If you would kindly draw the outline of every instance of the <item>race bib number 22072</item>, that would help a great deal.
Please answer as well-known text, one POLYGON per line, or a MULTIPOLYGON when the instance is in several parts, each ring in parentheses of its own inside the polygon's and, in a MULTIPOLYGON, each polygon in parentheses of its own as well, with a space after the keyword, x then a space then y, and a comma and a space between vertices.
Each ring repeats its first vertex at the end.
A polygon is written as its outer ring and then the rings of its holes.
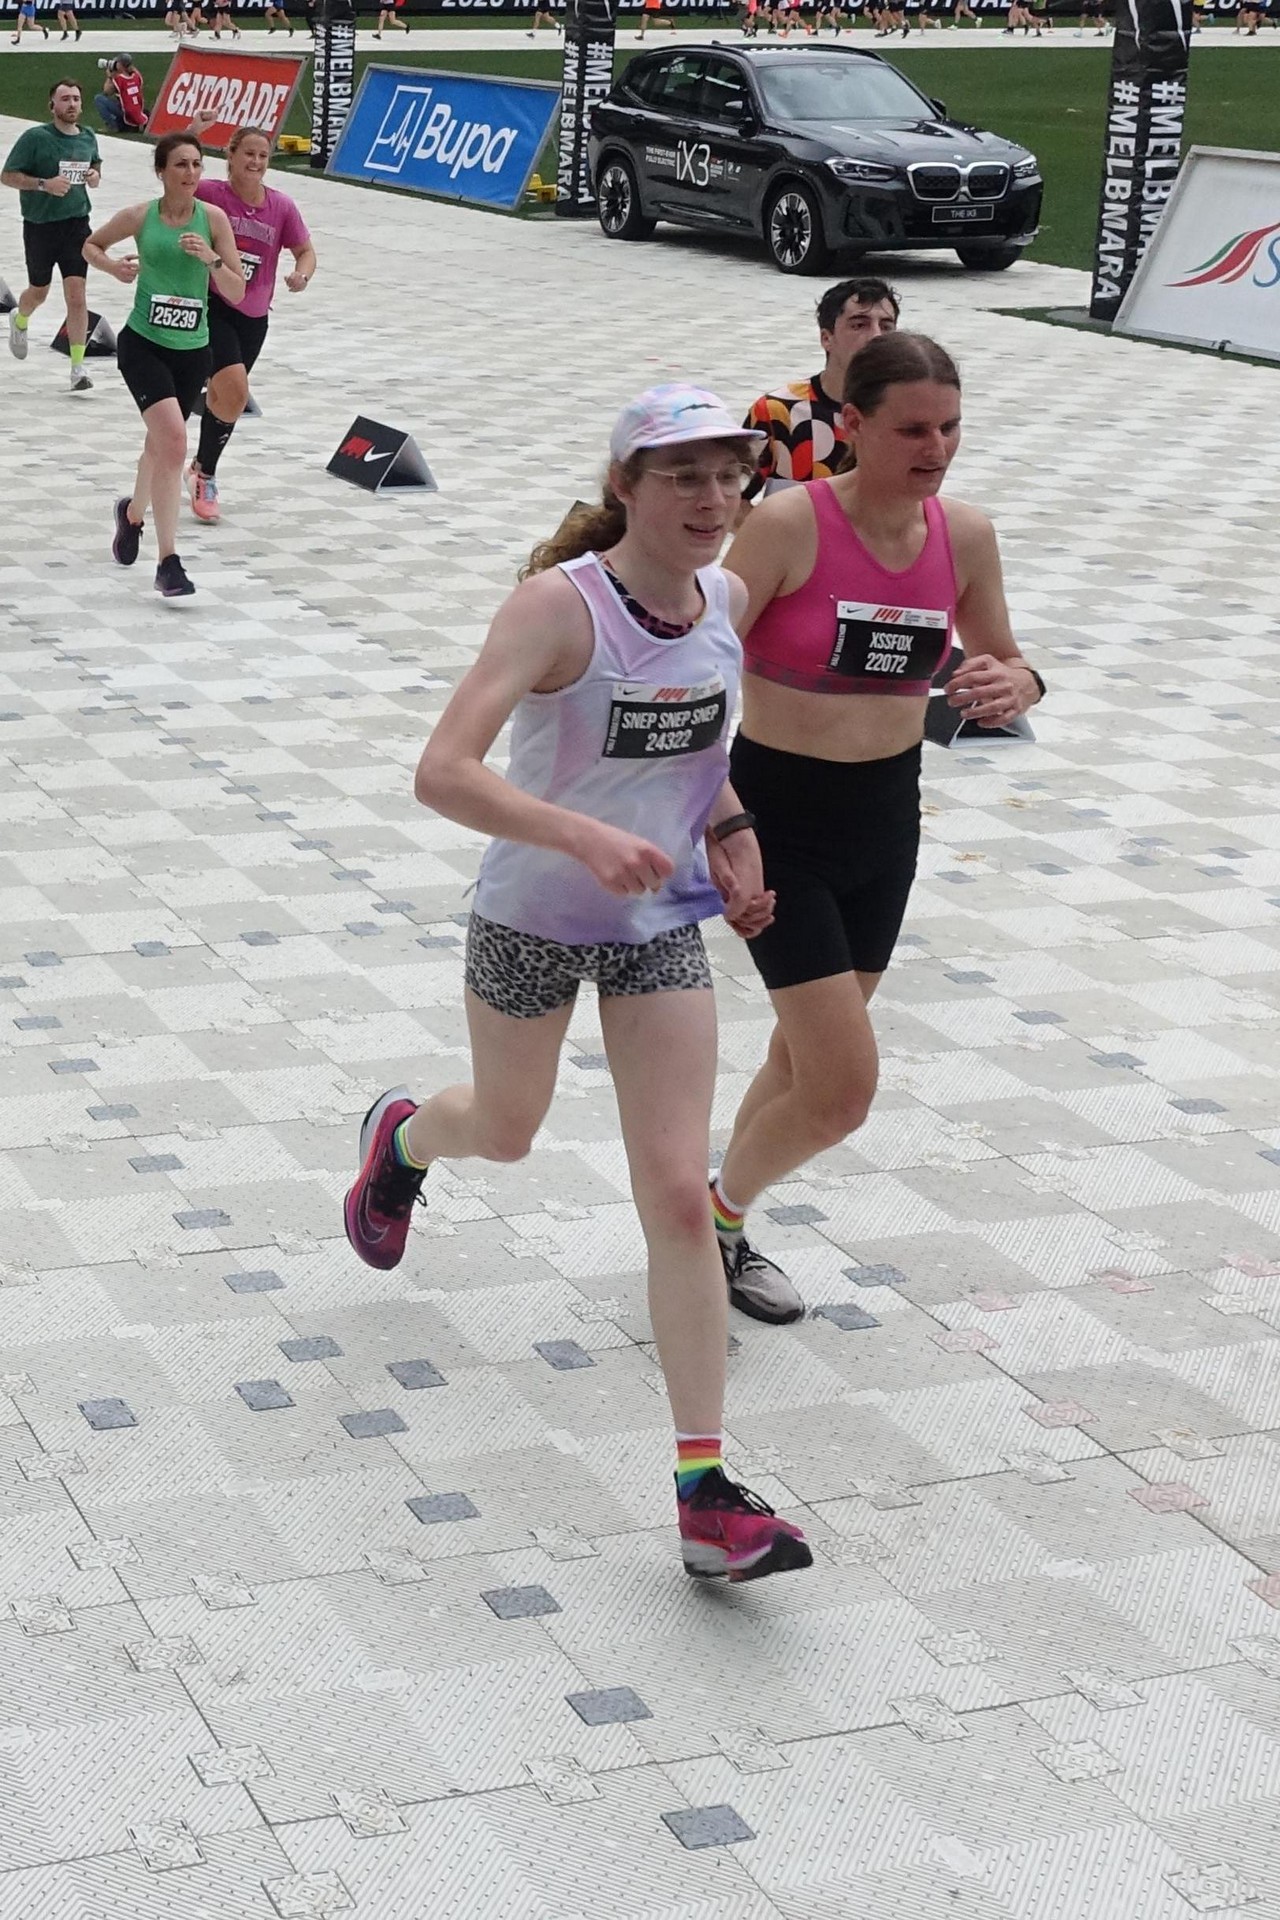
POLYGON ((603 755, 607 757, 663 759, 697 753, 715 746, 723 733, 727 716, 727 691, 721 678, 697 685, 685 687, 614 683, 603 755))
POLYGON ((836 641, 827 668, 840 676, 867 681, 866 691, 893 691, 896 684, 929 682, 940 665, 947 644, 948 614, 943 610, 895 607, 843 601, 837 603, 836 641))

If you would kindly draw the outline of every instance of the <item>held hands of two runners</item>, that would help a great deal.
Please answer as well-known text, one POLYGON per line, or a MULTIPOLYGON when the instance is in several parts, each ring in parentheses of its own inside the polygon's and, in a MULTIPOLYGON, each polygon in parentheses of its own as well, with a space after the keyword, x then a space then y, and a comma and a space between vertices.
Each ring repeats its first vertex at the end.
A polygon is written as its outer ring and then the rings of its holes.
POLYGON ((708 831, 705 842, 711 879, 724 901, 723 917, 732 930, 745 940, 753 938, 773 923, 776 894, 764 887, 762 860, 755 832, 743 829, 720 842, 708 831))
POLYGON ((987 652, 966 658, 947 683, 946 698, 949 705, 963 711, 965 717, 986 728, 1006 725, 1034 703, 1037 690, 1028 670, 1017 662, 1000 660, 987 652))

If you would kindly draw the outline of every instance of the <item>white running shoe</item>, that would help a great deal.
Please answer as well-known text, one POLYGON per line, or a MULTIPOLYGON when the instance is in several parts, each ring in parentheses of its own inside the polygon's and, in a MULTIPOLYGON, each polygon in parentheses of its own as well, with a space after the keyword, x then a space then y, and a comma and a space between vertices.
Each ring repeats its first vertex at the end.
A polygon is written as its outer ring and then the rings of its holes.
POLYGON ((28 352, 28 328, 20 328, 17 323, 19 311, 15 308, 10 314, 9 325, 9 344, 12 355, 19 360, 26 359, 28 352))
POLYGON ((71 368, 70 387, 73 392, 86 392, 92 390, 94 384, 82 365, 71 368))

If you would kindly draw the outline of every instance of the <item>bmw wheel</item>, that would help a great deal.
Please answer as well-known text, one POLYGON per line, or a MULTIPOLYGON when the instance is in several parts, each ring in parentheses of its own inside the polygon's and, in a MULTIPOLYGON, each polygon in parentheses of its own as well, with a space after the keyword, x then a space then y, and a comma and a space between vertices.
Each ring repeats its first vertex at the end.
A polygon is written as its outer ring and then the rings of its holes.
POLYGON ((824 271, 830 259, 819 206, 811 190, 800 181, 785 184, 769 202, 764 221, 765 240, 774 263, 784 273, 802 275, 824 271))
POLYGON ((652 236, 657 222, 644 215, 635 174, 629 162, 619 156, 610 156, 602 165, 596 183, 596 194, 599 224, 606 237, 628 241, 642 241, 652 236))
POLYGON ((1009 268, 1022 257, 1023 248, 1006 243, 974 243, 956 248, 957 256, 964 267, 971 270, 1000 271, 1009 268))

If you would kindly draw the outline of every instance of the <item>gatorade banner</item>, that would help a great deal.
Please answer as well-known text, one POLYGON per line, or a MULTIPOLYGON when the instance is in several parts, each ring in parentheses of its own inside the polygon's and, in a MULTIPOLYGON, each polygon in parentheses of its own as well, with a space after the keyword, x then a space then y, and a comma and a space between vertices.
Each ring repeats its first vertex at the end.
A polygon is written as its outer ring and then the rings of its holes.
POLYGON ((595 212, 595 197, 590 172, 588 148, 591 109, 605 99, 612 86, 618 0, 568 0, 564 25, 564 59, 560 116, 556 214, 563 217, 585 217, 595 212))
POLYGON ((200 136, 205 148, 224 149, 237 128, 250 125, 263 130, 273 141, 282 131, 306 64, 306 54, 257 54, 187 44, 177 48, 151 113, 146 131, 154 138, 186 129, 197 111, 214 111, 217 122, 200 136))
POLYGON ((1105 140, 1102 189, 1089 315, 1094 319, 1112 320, 1154 233, 1174 186, 1180 163, 1192 18, 1191 0, 1118 0, 1105 140))

